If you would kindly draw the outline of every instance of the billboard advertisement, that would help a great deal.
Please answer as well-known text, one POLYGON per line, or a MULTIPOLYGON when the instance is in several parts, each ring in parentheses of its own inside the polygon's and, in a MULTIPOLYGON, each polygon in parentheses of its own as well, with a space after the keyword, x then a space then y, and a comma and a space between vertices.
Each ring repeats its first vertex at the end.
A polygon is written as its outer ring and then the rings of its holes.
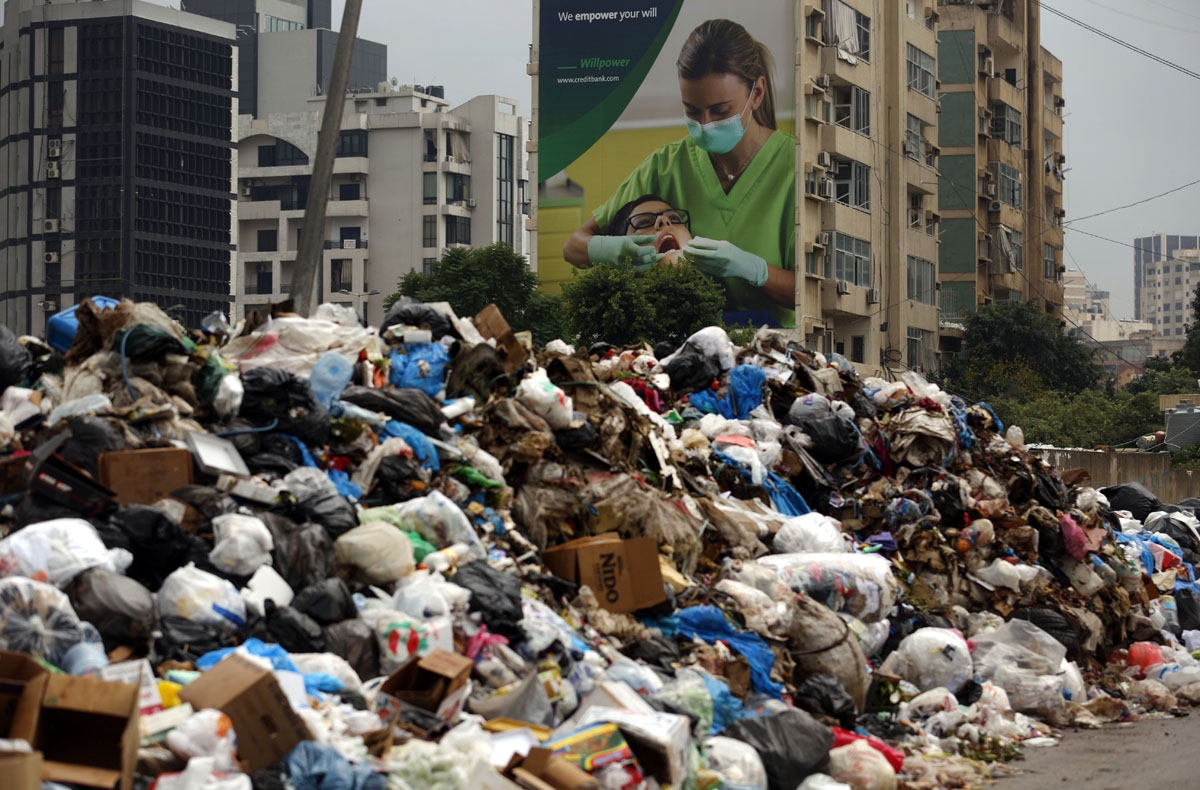
POLYGON ((538 15, 538 271, 544 286, 555 292, 576 270, 607 261, 641 268, 684 260, 724 283, 727 324, 795 326, 796 213, 795 68, 795 0, 762 0, 734 5, 726 0, 541 0, 538 15))

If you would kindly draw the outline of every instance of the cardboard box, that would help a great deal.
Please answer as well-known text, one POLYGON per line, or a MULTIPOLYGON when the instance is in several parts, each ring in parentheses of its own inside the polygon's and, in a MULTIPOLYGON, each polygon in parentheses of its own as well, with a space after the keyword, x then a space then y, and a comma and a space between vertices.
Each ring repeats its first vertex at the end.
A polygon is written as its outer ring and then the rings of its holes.
POLYGON ((495 304, 489 304, 475 316, 474 322, 481 335, 486 339, 495 339, 497 351, 503 360, 506 371, 511 374, 520 368, 529 357, 529 352, 518 340, 507 321, 495 304))
POLYGON ((47 681, 50 675, 47 670, 27 655, 8 651, 0 651, 0 737, 10 739, 23 739, 32 745, 35 740, 39 715, 47 681))
POLYGON ((35 747, 41 751, 44 759, 42 777, 46 780, 95 788, 131 790, 140 740, 138 707, 139 693, 138 686, 103 681, 95 678, 52 675, 48 677, 39 719, 35 747))
POLYGON ((150 505, 168 496, 171 492, 193 483, 193 458, 190 450, 172 447, 110 452, 101 454, 98 460, 98 470, 101 483, 114 491, 116 499, 120 505, 136 504, 150 505))
POLYGON ((657 544, 652 538, 636 538, 623 540, 613 533, 594 537, 582 538, 543 551, 543 560, 547 568, 556 575, 590 587, 603 608, 615 613, 627 613, 659 604, 666 599, 658 556, 657 544))
POLYGON ((378 690, 383 694, 387 694, 405 704, 412 705, 430 712, 439 712, 445 702, 465 686, 474 666, 473 659, 438 648, 423 657, 412 657, 386 680, 378 690))
POLYGON ((2 752, 0 756, 0 786, 6 790, 40 790, 42 783, 43 760, 41 752, 24 753, 20 752, 2 752))
POLYGON ((520 786, 529 790, 598 790, 601 786, 598 780, 551 751, 543 748, 533 748, 523 760, 515 758, 505 773, 513 778, 520 786))
POLYGON ((197 710, 212 708, 220 710, 230 717, 237 736, 238 757, 244 771, 248 773, 264 768, 289 754, 297 744, 312 737, 304 722, 291 706, 273 673, 243 656, 234 653, 180 691, 181 700, 189 703, 197 710))

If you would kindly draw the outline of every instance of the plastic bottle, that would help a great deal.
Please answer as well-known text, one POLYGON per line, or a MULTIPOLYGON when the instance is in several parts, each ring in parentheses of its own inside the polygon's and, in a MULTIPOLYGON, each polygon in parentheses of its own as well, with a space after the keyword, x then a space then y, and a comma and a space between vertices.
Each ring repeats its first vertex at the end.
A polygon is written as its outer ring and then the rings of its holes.
POLYGON ((468 562, 477 558, 466 543, 456 543, 448 547, 428 554, 424 559, 422 565, 432 571, 443 573, 451 568, 456 567, 461 562, 468 562))
POLYGON ((348 385, 353 375, 353 364, 343 356, 335 352, 327 352, 318 359, 309 378, 310 388, 317 400, 328 409, 337 400, 348 385))
POLYGON ((70 675, 79 676, 92 674, 109 665, 108 660, 101 635, 96 628, 89 623, 83 621, 80 625, 81 641, 67 650, 60 660, 61 668, 70 675))

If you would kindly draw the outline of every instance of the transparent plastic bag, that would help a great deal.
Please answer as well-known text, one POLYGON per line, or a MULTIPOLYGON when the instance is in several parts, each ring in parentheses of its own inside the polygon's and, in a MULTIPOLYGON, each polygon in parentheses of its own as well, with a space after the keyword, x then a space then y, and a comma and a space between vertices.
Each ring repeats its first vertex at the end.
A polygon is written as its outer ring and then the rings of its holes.
POLYGON ((882 665, 881 670, 885 673, 898 675, 925 692, 942 687, 956 694, 973 675, 973 663, 967 642, 956 630, 937 628, 922 628, 905 637, 882 665))
POLYGON ((429 495, 412 499, 393 506, 401 526, 418 532, 433 545, 440 549, 459 543, 469 546, 468 558, 459 557, 459 563, 486 558, 487 552, 466 514, 457 504, 439 491, 433 491, 429 495))
POLYGON ((879 555, 802 553, 771 555, 758 558, 757 562, 773 569, 792 590, 802 592, 837 612, 846 612, 869 624, 887 616, 894 605, 899 587, 893 575, 891 562, 879 555))
POLYGON ((392 525, 381 522, 371 522, 349 530, 335 541, 335 555, 338 565, 352 568, 369 583, 386 585, 398 581, 413 571, 415 564, 412 543, 402 531, 392 525))
POLYGON ((452 620, 447 616, 435 617, 427 620, 413 617, 405 613, 384 609, 368 609, 361 614, 362 618, 373 625, 380 648, 380 669, 383 674, 391 674, 413 655, 423 656, 438 648, 454 652, 452 620))
POLYGON ((393 600, 393 606, 396 610, 406 612, 415 617, 430 618, 438 616, 449 615, 454 607, 464 607, 469 603, 471 592, 448 581, 440 574, 426 570, 417 570, 398 583, 393 600))
POLYGON ((232 513, 213 517, 212 522, 216 543, 208 557, 215 567, 235 576, 249 576, 262 566, 272 564, 271 552, 274 548, 272 536, 263 521, 253 516, 232 513))
MULTIPOLYGON (((0 541, 0 574, 42 578, 60 588, 66 588, 77 575, 90 568, 96 567, 115 572, 123 571, 117 564, 118 557, 107 549, 94 528, 89 522, 76 518, 63 518, 31 524, 0 541)), ((129 563, 122 560, 125 568, 129 563)), ((125 556, 132 559, 126 551, 125 556)))
POLYGON ((736 739, 720 736, 714 736, 704 741, 704 758, 706 767, 720 777, 722 788, 729 790, 768 790, 768 780, 761 758, 752 746, 736 739))
POLYGON ((829 756, 829 769, 834 779, 850 785, 857 790, 894 790, 897 786, 896 772, 884 755, 875 749, 866 740, 858 740, 847 745, 831 749, 829 756))
POLYGON ((554 430, 561 430, 570 426, 574 411, 572 399, 550 381, 545 370, 539 368, 520 382, 515 397, 519 402, 544 419, 554 430))
POLYGON ((976 674, 989 679, 994 676, 999 667, 1006 665, 1029 671, 1036 675, 1053 675, 1057 673, 1066 655, 1066 648, 1049 634, 1029 621, 1017 619, 1008 622, 994 630, 976 635, 972 640, 975 647, 975 664, 976 674))
POLYGON ((774 537, 774 547, 781 553, 842 553, 850 551, 850 546, 837 521, 820 513, 813 512, 788 519, 774 537))
POLYGON ((41 658, 59 666, 67 652, 84 639, 80 622, 66 595, 54 586, 24 578, 0 579, 0 648, 41 658))
POLYGON ((676 673, 676 677, 666 683, 653 695, 654 699, 671 704, 676 710, 685 711, 697 720, 693 730, 698 737, 707 736, 712 727, 714 715, 714 701, 701 675, 694 670, 680 668, 676 673))
POLYGON ((214 709, 205 709, 195 713, 168 733, 166 742, 169 749, 178 756, 184 759, 203 757, 212 758, 214 762, 212 770, 223 771, 240 770, 234 754, 236 736, 230 719, 221 711, 214 709))
POLYGON ((213 625, 229 630, 244 627, 246 620, 246 607, 236 587, 226 580, 195 567, 194 562, 171 573, 164 581, 157 595, 157 607, 160 618, 176 616, 195 623, 213 625))

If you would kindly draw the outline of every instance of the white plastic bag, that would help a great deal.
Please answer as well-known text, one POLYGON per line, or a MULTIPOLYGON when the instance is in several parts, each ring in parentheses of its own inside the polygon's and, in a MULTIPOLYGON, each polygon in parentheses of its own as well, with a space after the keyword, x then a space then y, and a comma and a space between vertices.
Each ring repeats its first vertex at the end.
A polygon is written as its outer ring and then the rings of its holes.
POLYGON ((186 769, 179 773, 164 773, 157 778, 153 786, 157 790, 252 790, 252 782, 248 775, 240 773, 214 771, 213 766, 215 761, 208 757, 196 757, 189 760, 186 769))
POLYGON ((895 771, 885 757, 864 740, 859 740, 831 750, 829 756, 829 769, 834 779, 850 785, 854 790, 895 790, 897 783, 895 771))
POLYGON ((466 514, 454 501, 438 491, 433 491, 429 495, 408 500, 393 506, 398 516, 398 523, 405 528, 419 532, 426 540, 439 548, 446 548, 455 544, 466 544, 469 548, 469 558, 460 558, 459 562, 487 558, 487 552, 466 514))
POLYGON ((1029 621, 1017 619, 1008 622, 996 629, 973 637, 976 674, 990 679, 999 667, 1007 665, 1029 671, 1036 675, 1053 675, 1057 673, 1066 655, 1066 648, 1049 634, 1029 621))
POLYGON ((768 790, 768 781, 762 761, 755 749, 747 743, 729 737, 715 736, 704 741, 704 754, 706 766, 721 778, 721 787, 733 790, 768 790))
POLYGON ((361 616, 374 627, 380 648, 380 671, 386 675, 395 671, 413 655, 423 656, 438 648, 454 652, 452 619, 448 616, 436 617, 427 620, 410 616, 406 613, 377 608, 365 610, 361 616))
POLYGON ((884 673, 898 675, 923 691, 942 688, 956 694, 973 675, 972 660, 967 641, 955 630, 939 628, 922 628, 905 637, 894 652, 888 656, 881 668, 884 673))
POLYGON ((516 398, 519 402, 544 419, 554 430, 561 430, 569 427, 574 412, 572 399, 549 380, 545 370, 540 368, 522 380, 517 389, 516 398))
POLYGON ((899 586, 893 575, 891 561, 879 555, 828 553, 773 554, 758 558, 757 562, 773 569, 792 590, 804 593, 837 612, 846 612, 869 624, 887 616, 895 604, 899 586))
POLYGON ((265 524, 257 517, 233 513, 216 516, 212 520, 216 544, 208 556, 214 566, 235 576, 249 576, 262 566, 272 565, 271 551, 274 547, 272 536, 265 524))
POLYGON ((271 566, 263 566, 254 572, 246 587, 239 592, 241 596, 251 614, 261 617, 265 614, 265 601, 269 599, 274 601, 277 606, 288 606, 295 597, 294 592, 287 582, 271 566))
POLYGON ((427 619, 450 614, 454 606, 466 606, 469 602, 471 594, 469 590, 446 581, 442 574, 426 570, 416 570, 398 583, 393 600, 393 608, 398 611, 403 611, 413 616, 427 619))
POLYGON ((234 755, 236 737, 230 719, 218 709, 205 709, 195 713, 168 733, 166 741, 167 747, 181 759, 210 758, 214 761, 209 771, 223 771, 240 770, 234 755))
POLYGON ((361 525, 341 535, 335 543, 335 555, 338 565, 356 568, 369 583, 386 585, 398 581, 413 571, 415 564, 412 543, 402 531, 390 524, 376 521, 361 525))
POLYGON ((843 553, 850 550, 850 546, 837 521, 820 513, 812 512, 788 519, 774 538, 774 546, 781 553, 843 553))
POLYGON ((246 607, 235 586, 224 579, 196 568, 193 562, 169 574, 156 595, 157 609, 160 617, 178 616, 196 623, 218 625, 230 630, 243 627, 246 621, 246 607))
POLYGON ((89 568, 98 567, 114 572, 122 572, 117 566, 117 556, 107 549, 90 523, 78 518, 63 518, 32 524, 0 541, 0 575, 19 575, 33 578, 43 573, 50 583, 63 589, 78 575, 89 568))

